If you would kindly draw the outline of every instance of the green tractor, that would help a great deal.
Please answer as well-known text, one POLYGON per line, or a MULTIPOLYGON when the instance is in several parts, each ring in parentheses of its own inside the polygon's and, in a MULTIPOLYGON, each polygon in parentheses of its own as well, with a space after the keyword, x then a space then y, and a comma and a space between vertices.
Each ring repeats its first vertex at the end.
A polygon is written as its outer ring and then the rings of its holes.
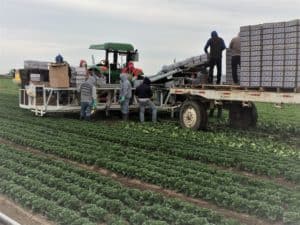
MULTIPOLYGON (((106 77, 107 83, 117 83, 119 80, 120 74, 125 66, 130 62, 138 61, 139 57, 138 51, 134 48, 132 44, 124 43, 118 43, 106 42, 108 43, 100 44, 90 45, 89 49, 98 50, 105 50, 105 59, 95 61, 93 56, 93 65, 88 69, 94 69, 98 71, 106 77)), ((143 71, 137 68, 135 68, 139 74, 139 75, 143 75, 143 71)))

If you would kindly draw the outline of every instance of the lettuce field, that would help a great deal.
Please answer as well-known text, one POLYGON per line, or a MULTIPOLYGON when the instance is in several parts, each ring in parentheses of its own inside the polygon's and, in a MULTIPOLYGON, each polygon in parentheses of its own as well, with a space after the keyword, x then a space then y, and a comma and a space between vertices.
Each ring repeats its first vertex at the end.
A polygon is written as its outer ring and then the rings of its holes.
POLYGON ((0 78, 0 195, 34 215, 43 217, 54 224, 67 225, 90 225, 94 224, 121 225, 207 225, 218 224, 227 225, 250 224, 300 224, 300 105, 285 105, 280 109, 276 109, 270 104, 257 104, 259 119, 257 127, 247 130, 236 130, 228 127, 226 112, 221 119, 210 118, 211 122, 207 131, 193 131, 181 129, 177 120, 165 119, 156 124, 148 123, 140 124, 135 116, 127 123, 117 120, 110 120, 101 115, 93 122, 80 121, 77 115, 50 115, 43 117, 35 117, 31 112, 18 108, 18 88, 8 79, 0 78))

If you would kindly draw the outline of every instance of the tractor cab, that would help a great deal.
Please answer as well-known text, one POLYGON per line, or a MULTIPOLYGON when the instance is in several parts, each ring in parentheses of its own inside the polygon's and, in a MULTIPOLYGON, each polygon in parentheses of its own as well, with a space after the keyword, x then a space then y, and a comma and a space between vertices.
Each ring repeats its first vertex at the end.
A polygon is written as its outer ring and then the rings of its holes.
POLYGON ((119 77, 122 70, 127 64, 130 61, 138 61, 139 56, 138 53, 137 49, 134 49, 133 45, 125 43, 115 43, 109 42, 102 44, 90 45, 89 49, 98 50, 104 50, 105 52, 105 57, 102 59, 94 59, 93 57, 93 63, 94 65, 90 68, 95 68, 100 71, 100 73, 104 75, 106 77, 107 83, 116 83, 119 81, 119 77))

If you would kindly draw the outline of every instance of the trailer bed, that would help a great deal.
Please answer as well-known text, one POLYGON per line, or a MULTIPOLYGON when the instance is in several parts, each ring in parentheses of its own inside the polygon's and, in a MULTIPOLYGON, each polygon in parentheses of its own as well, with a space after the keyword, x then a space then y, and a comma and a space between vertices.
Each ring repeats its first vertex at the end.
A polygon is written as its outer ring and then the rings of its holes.
POLYGON ((225 101, 255 102, 273 103, 280 104, 300 104, 300 93, 298 89, 292 89, 270 88, 260 88, 262 87, 252 88, 243 87, 236 85, 200 85, 198 86, 192 86, 174 87, 170 89, 170 94, 178 95, 197 96, 201 97, 208 100, 225 101))

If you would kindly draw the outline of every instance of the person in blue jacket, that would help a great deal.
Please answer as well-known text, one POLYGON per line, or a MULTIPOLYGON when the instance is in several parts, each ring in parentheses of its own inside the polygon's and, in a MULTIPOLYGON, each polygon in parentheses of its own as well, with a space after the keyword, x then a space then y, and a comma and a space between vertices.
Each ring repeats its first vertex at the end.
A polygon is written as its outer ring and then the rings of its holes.
POLYGON ((220 84, 222 71, 222 51, 227 48, 223 39, 219 37, 216 31, 212 31, 214 32, 211 32, 211 37, 207 42, 204 49, 205 53, 208 54, 209 54, 209 73, 208 83, 212 84, 213 82, 213 78, 214 66, 217 66, 217 80, 216 84, 220 84), (209 53, 208 52, 208 48, 210 48, 210 49, 209 53))

